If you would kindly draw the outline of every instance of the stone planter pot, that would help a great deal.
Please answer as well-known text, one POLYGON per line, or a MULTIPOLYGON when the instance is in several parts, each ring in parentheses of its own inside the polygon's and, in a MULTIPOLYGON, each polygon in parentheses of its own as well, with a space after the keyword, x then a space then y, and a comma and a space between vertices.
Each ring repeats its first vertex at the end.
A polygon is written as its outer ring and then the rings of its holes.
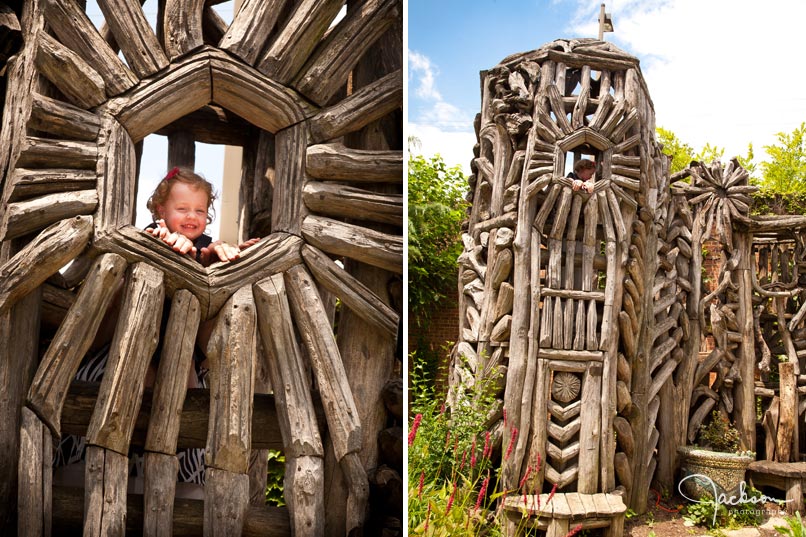
POLYGON ((740 484, 744 482, 745 472, 750 463, 756 460, 752 456, 710 451, 692 446, 684 446, 677 449, 681 459, 681 479, 679 483, 679 491, 691 500, 698 500, 706 496, 713 498, 715 494, 725 494, 729 497, 738 497, 740 484))

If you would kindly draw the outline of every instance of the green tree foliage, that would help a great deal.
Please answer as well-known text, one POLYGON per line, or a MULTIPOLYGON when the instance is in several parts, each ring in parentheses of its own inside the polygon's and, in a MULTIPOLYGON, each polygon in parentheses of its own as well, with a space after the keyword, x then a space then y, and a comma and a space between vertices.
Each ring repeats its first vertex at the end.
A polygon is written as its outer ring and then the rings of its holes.
MULTIPOLYGON (((692 161, 709 163, 715 160, 723 160, 725 149, 708 143, 697 153, 691 145, 680 140, 673 132, 662 127, 656 127, 657 140, 663 147, 663 153, 671 157, 670 173, 673 174, 683 170, 689 166, 692 161)), ((754 162, 754 152, 752 144, 748 144, 747 155, 738 157, 739 162, 749 173, 752 179, 756 170, 754 162)))
POLYGON ((408 238, 409 304, 412 317, 418 325, 427 321, 434 304, 445 296, 444 292, 452 286, 457 274, 457 259, 462 250, 461 240, 461 223, 464 218, 467 205, 464 196, 467 189, 467 182, 459 166, 448 168, 440 155, 427 159, 421 155, 410 155, 408 165, 408 238))
POLYGON ((790 134, 779 132, 776 136, 779 143, 764 147, 771 159, 761 164, 763 175, 760 185, 762 189, 781 194, 801 194, 806 193, 806 123, 803 123, 790 134))
POLYGON ((691 146, 681 141, 673 132, 662 127, 656 127, 656 133, 658 141, 663 147, 663 153, 671 157, 670 170, 672 174, 681 171, 687 167, 694 158, 694 151, 691 146))

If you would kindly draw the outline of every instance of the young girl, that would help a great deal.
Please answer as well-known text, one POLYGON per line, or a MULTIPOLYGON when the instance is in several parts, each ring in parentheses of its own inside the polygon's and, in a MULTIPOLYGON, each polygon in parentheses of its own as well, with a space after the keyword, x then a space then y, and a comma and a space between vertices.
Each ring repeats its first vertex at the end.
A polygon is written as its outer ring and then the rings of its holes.
POLYGON ((219 240, 214 242, 210 236, 204 234, 207 224, 212 222, 213 203, 216 198, 212 185, 202 177, 187 169, 175 167, 161 181, 148 201, 147 206, 155 220, 145 231, 160 239, 181 254, 192 254, 204 267, 215 261, 228 262, 238 258, 241 250, 255 243, 259 239, 253 239, 237 247, 219 240))
MULTIPOLYGON (((187 169, 173 168, 159 184, 148 201, 147 206, 155 220, 145 231, 169 245, 180 254, 192 254, 197 261, 206 266, 218 260, 228 262, 238 258, 241 250, 254 244, 260 239, 251 239, 238 247, 214 240, 203 232, 212 220, 212 204, 216 197, 211 184, 200 176, 187 169)), ((109 321, 102 325, 92 349, 101 349, 86 357, 76 375, 76 380, 100 382, 108 359, 109 345, 115 328, 116 308, 120 308, 120 294, 110 307, 111 313, 106 316, 109 321)), ((60 469, 55 475, 57 482, 71 483, 82 482, 86 438, 65 434, 55 454, 53 466, 60 469)), ((176 496, 202 498, 202 493, 198 487, 204 483, 204 449, 188 448, 178 450, 179 471, 176 496)), ((194 366, 189 373, 188 388, 205 387, 205 357, 203 352, 212 327, 211 322, 204 322, 199 330, 198 343, 193 354, 194 366)), ((141 492, 143 471, 143 459, 138 450, 133 449, 130 459, 130 477, 136 478, 129 484, 133 491, 141 492)), ((146 376, 146 386, 152 387, 162 346, 160 340, 146 376)), ((170 309, 170 300, 166 298, 160 332, 164 336, 170 309)))

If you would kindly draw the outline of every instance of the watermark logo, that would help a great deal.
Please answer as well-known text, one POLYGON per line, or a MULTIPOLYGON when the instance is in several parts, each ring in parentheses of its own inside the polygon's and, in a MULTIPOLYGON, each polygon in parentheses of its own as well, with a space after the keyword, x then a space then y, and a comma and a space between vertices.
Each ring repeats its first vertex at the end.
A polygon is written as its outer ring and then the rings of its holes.
POLYGON ((738 488, 738 497, 734 494, 729 494, 718 485, 708 476, 701 474, 692 474, 682 478, 678 484, 678 490, 682 497, 693 503, 708 503, 712 500, 704 500, 691 498, 687 496, 683 489, 683 483, 692 478, 695 483, 704 489, 712 491, 714 505, 714 512, 712 526, 716 526, 716 520, 720 505, 733 506, 748 504, 763 504, 769 502, 774 502, 780 505, 794 500, 782 500, 764 495, 758 495, 748 496, 746 490, 748 485, 743 481, 740 482, 738 488))

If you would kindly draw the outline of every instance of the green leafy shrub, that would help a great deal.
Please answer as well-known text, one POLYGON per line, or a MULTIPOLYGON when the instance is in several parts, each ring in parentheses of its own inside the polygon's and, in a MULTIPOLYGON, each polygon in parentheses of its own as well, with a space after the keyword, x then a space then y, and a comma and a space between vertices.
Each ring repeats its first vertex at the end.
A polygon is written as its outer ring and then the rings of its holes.
POLYGON ((283 483, 285 471, 285 456, 283 452, 276 450, 269 450, 268 457, 267 485, 265 493, 266 505, 281 507, 285 505, 283 483))
POLYGON ((780 534, 792 537, 806 537, 806 528, 799 512, 796 512, 794 516, 788 516, 784 518, 788 526, 774 526, 774 529, 780 534))
POLYGON ((740 439, 738 431, 730 424, 729 420, 718 411, 714 410, 708 423, 700 426, 698 437, 699 442, 701 446, 715 451, 729 453, 738 451, 740 446, 740 439))

